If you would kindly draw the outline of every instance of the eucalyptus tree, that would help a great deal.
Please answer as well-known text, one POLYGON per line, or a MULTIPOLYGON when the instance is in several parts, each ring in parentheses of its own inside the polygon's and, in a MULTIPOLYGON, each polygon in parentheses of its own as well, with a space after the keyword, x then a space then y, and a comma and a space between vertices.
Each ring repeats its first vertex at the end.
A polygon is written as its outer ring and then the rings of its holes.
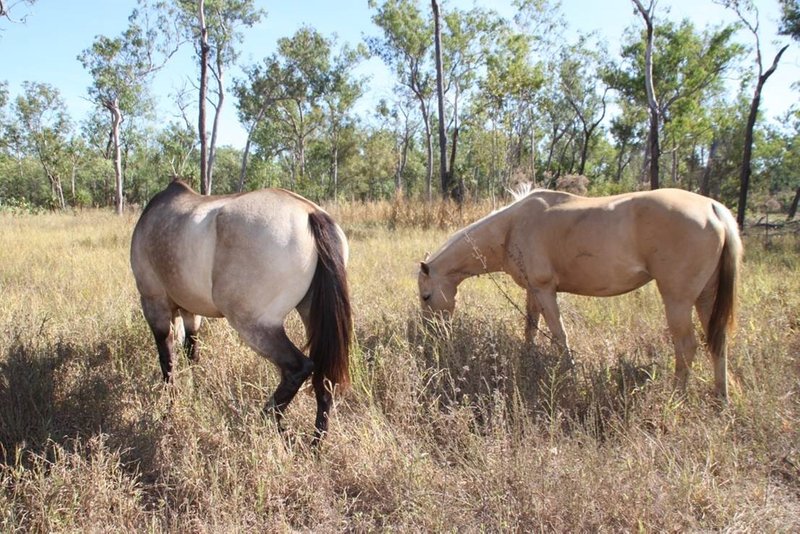
POLYGON ((740 228, 744 228, 746 207, 750 180, 752 171, 751 164, 753 149, 753 134, 760 104, 762 90, 764 85, 777 68, 781 58, 789 45, 786 44, 780 48, 773 58, 771 66, 765 69, 759 32, 759 13, 757 7, 749 0, 720 0, 721 4, 735 12, 740 21, 753 37, 754 42, 755 62, 757 78, 751 102, 745 130, 744 147, 740 172, 740 189, 737 219, 740 228))
POLYGON ((463 181, 455 178, 455 167, 461 118, 462 98, 468 99, 477 93, 478 85, 493 43, 492 38, 501 29, 503 21, 495 12, 475 7, 467 11, 455 8, 437 16, 438 6, 437 4, 433 20, 442 19, 434 26, 439 26, 435 38, 438 43, 436 67, 437 73, 437 100, 439 104, 438 126, 439 130, 441 190, 443 197, 451 197, 460 200, 463 195, 463 181), (448 130, 451 138, 449 158, 447 147, 448 130))
POLYGON ((410 92, 417 101, 424 129, 424 138, 426 150, 426 194, 428 199, 432 199, 433 156, 431 110, 431 100, 434 89, 434 78, 431 53, 433 30, 430 19, 422 14, 418 0, 385 0, 381 5, 375 0, 369 0, 369 7, 377 10, 371 20, 382 30, 383 35, 379 37, 367 37, 366 42, 371 52, 381 58, 394 73, 397 79, 397 92, 410 92))
MULTIPOLYGON (((782 12, 780 34, 789 36, 794 40, 800 40, 800 0, 780 0, 780 3, 782 12)), ((791 204, 788 216, 788 219, 792 219, 795 215, 800 201, 800 184, 797 184, 794 198, 791 204)))
POLYGON ((0 0, 0 19, 6 18, 5 19, 12 22, 24 22, 25 19, 25 15, 19 16, 18 10, 15 10, 13 17, 11 12, 12 8, 16 8, 20 4, 25 4, 32 7, 36 0, 11 0, 10 2, 7 0, 0 0))
POLYGON ((109 113, 110 123, 109 146, 115 174, 115 207, 117 214, 122 214, 124 201, 123 188, 123 161, 120 127, 126 115, 141 113, 149 106, 148 86, 152 76, 178 48, 174 36, 169 33, 170 17, 168 12, 154 9, 146 0, 140 0, 129 18, 129 25, 120 36, 113 38, 97 35, 91 47, 83 51, 78 58, 91 75, 94 83, 88 89, 91 99, 109 113))
POLYGON ((339 186, 339 167, 343 137, 346 132, 353 129, 357 122, 352 112, 357 101, 363 95, 365 80, 354 77, 353 70, 366 55, 366 50, 363 45, 359 45, 354 48, 344 46, 332 61, 325 90, 322 95, 322 99, 327 123, 326 131, 330 162, 330 191, 335 198, 338 194, 339 186))
MULTIPOLYGON (((495 163, 495 173, 502 170, 502 184, 506 186, 514 170, 522 168, 523 147, 526 143, 525 129, 530 126, 532 134, 534 106, 544 84, 543 66, 533 60, 531 37, 505 24, 495 35, 495 42, 486 60, 486 75, 480 82, 482 99, 492 112, 491 119, 495 150, 503 150, 503 164, 495 163)), ((531 145, 531 159, 535 148, 531 145)))
POLYGON ((618 103, 620 110, 618 114, 612 118, 609 130, 615 144, 616 156, 616 162, 613 181, 620 184, 623 180, 623 175, 626 169, 634 159, 636 153, 640 153, 643 145, 642 141, 645 137, 642 125, 646 123, 646 112, 639 106, 626 99, 621 99, 618 103))
POLYGON ((653 53, 655 38, 655 31, 654 14, 657 0, 650 0, 647 8, 638 0, 632 0, 643 20, 645 25, 644 76, 644 83, 649 113, 649 125, 648 144, 650 188, 656 190, 659 186, 659 159, 660 155, 659 134, 659 122, 660 110, 655 88, 653 69, 653 53))
POLYGON ((281 136, 288 141, 292 156, 291 174, 292 182, 305 180, 306 152, 308 141, 324 127, 323 97, 329 88, 331 65, 331 42, 315 29, 308 27, 301 27, 292 37, 278 39, 278 53, 282 60, 287 73, 285 94, 289 97, 278 102, 271 117, 277 123, 281 136))
POLYGON ((781 20, 780 33, 791 37, 796 40, 800 40, 800 0, 779 0, 781 8, 781 20))
POLYGON ((248 161, 255 134, 269 111, 279 102, 288 98, 288 80, 290 74, 281 63, 276 53, 264 59, 261 63, 243 67, 245 78, 234 80, 234 92, 239 119, 247 131, 246 143, 242 153, 238 186, 238 191, 242 192, 244 187, 248 161))
POLYGON ((198 135, 200 142, 200 188, 202 194, 210 194, 213 186, 213 173, 220 117, 226 93, 225 82, 225 75, 229 67, 235 63, 239 55, 238 47, 243 41, 243 29, 251 27, 260 22, 266 14, 262 9, 255 7, 255 0, 173 0, 177 3, 178 20, 184 32, 185 37, 194 43, 199 63, 198 112, 198 135), (214 113, 210 140, 207 134, 206 103, 209 99, 208 80, 209 71, 214 79, 213 100, 214 113))
POLYGON ((580 156, 577 173, 584 176, 589 149, 600 125, 605 117, 607 108, 607 94, 610 86, 606 85, 601 89, 597 87, 598 69, 601 62, 602 54, 593 50, 586 46, 586 37, 580 37, 576 45, 563 49, 559 69, 559 78, 564 97, 574 112, 581 128, 582 137, 580 145, 580 156))
POLYGON ((731 69, 742 52, 742 47, 732 40, 736 27, 731 25, 705 29, 699 33, 691 22, 685 19, 677 24, 669 20, 653 28, 655 35, 652 56, 647 60, 647 36, 632 32, 627 35, 621 53, 621 62, 604 69, 601 75, 604 81, 616 90, 621 98, 648 110, 649 124, 646 160, 649 164, 649 176, 651 188, 658 187, 660 177, 652 173, 660 166, 652 159, 660 157, 661 147, 660 139, 653 139, 654 126, 658 126, 656 132, 660 137, 662 121, 669 129, 669 122, 691 123, 708 99, 718 95, 723 89, 723 74, 731 69), (654 117, 647 85, 648 69, 652 69, 653 89, 659 96, 654 117))
POLYGON ((410 151, 419 123, 412 118, 412 107, 414 103, 407 99, 398 98, 393 101, 381 100, 376 109, 376 114, 381 122, 382 129, 392 133, 395 153, 394 190, 395 197, 403 196, 404 186, 404 177, 410 151))
MULTIPOLYGON (((246 79, 236 81, 235 88, 240 120, 248 127, 248 143, 245 148, 239 185, 244 185, 246 160, 252 141, 272 156, 287 153, 290 157, 288 162, 292 187, 305 178, 306 152, 309 141, 326 127, 325 97, 333 90, 352 90, 350 74, 353 58, 345 60, 345 53, 334 59, 331 52, 332 42, 313 28, 302 27, 290 37, 279 38, 277 52, 259 64, 245 68, 246 79)), ((355 97, 343 98, 338 104, 329 98, 328 105, 351 107, 355 97)))
POLYGON ((19 127, 17 132, 22 142, 22 146, 38 161, 49 182, 52 196, 58 207, 64 209, 66 205, 62 184, 62 177, 65 171, 69 140, 73 127, 66 111, 64 102, 56 88, 48 84, 25 81, 23 85, 24 94, 17 97, 14 105, 15 121, 19 127))

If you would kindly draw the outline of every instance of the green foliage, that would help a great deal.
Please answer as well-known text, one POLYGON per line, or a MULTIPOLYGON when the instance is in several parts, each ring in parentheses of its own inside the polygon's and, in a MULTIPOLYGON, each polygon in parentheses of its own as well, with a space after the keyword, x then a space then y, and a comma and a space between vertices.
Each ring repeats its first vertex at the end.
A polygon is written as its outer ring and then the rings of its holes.
POLYGON ((791 37, 796 40, 800 39, 800 2, 797 0, 779 0, 782 12, 780 34, 791 36, 791 37))
MULTIPOLYGON (((580 35, 570 42, 558 3, 550 0, 517 0, 508 19, 491 9, 442 4, 445 128, 450 150, 457 132, 457 148, 452 173, 465 184, 470 196, 496 198, 520 180, 553 187, 562 175, 586 174, 591 195, 639 188, 646 159, 647 114, 643 79, 643 37, 637 23, 623 38, 623 48, 610 54, 590 36, 580 35)), ((432 14, 429 3, 419 0, 371 0, 374 31, 359 44, 340 43, 309 26, 279 38, 277 52, 243 69, 244 75, 233 83, 234 99, 249 141, 246 149, 224 147, 217 150, 217 193, 269 186, 287 187, 317 199, 382 199, 400 194, 409 197, 425 196, 433 166, 428 149, 439 120, 433 110, 432 14), (385 61, 391 72, 393 89, 371 114, 357 113, 370 81, 355 74, 368 53, 385 61)), ((154 122, 148 85, 152 73, 164 66, 181 39, 196 42, 197 4, 186 0, 142 0, 132 12, 127 29, 116 37, 97 36, 78 57, 93 78, 88 94, 99 106, 73 127, 54 87, 33 81, 17 96, 0 80, 0 200, 26 202, 36 206, 107 206, 115 201, 114 143, 109 141, 109 107, 116 105, 124 116, 119 133, 122 192, 129 202, 142 205, 175 174, 197 183, 199 174, 196 126, 182 121, 154 122)), ((658 17, 654 62, 656 90, 661 106, 662 185, 705 191, 732 206, 736 206, 750 78, 741 76, 740 87, 724 86, 744 50, 732 39, 736 26, 695 27, 689 20, 674 21, 658 17)), ((798 121, 794 114, 756 128, 752 180, 755 195, 784 197, 796 187, 798 121)), ((243 30, 266 16, 253 0, 206 0, 212 70, 237 66, 243 30)), ((789 34, 796 2, 784 2, 784 32, 789 34)), ((747 10, 753 2, 722 2, 747 10)))

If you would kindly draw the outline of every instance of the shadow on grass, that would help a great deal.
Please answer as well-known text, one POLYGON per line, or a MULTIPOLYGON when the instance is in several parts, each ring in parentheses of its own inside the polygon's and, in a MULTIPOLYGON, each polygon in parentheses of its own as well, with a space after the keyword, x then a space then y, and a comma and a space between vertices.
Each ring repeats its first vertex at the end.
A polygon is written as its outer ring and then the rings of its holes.
POLYGON ((559 430, 568 431, 576 424, 603 439, 612 423, 629 420, 632 409, 642 394, 664 370, 665 363, 651 347, 628 354, 617 354, 614 361, 601 361, 586 354, 574 354, 574 366, 566 365, 559 351, 544 345, 542 341, 532 344, 524 342, 519 335, 519 325, 460 317, 448 324, 410 320, 408 327, 410 345, 422 347, 420 365, 427 370, 427 380, 434 385, 427 388, 430 396, 437 399, 441 408, 457 405, 471 405, 474 409, 477 431, 490 424, 496 411, 549 422, 560 421, 559 430))
POLYGON ((142 422, 126 417, 125 410, 131 395, 130 379, 123 376, 117 354, 129 354, 133 347, 116 347, 104 342, 84 346, 66 342, 23 341, 17 338, 12 343, 0 365, 0 462, 7 466, 26 464, 33 455, 50 459, 54 443, 70 449, 75 439, 87 440, 101 434, 108 435, 108 445, 118 448, 131 463, 130 469, 138 469, 138 464, 149 464, 148 458, 155 448, 154 436, 143 430, 142 422))

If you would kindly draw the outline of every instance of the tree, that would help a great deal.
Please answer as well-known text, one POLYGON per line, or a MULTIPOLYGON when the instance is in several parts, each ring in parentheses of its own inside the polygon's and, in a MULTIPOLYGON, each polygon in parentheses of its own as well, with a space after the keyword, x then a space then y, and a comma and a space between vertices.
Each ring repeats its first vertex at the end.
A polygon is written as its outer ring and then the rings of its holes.
POLYGON ((126 115, 141 111, 147 105, 147 86, 153 74, 160 69, 177 48, 173 39, 167 32, 169 15, 162 11, 153 25, 150 18, 153 11, 146 0, 139 0, 138 5, 129 18, 129 25, 122 35, 113 39, 103 36, 97 36, 91 47, 83 51, 78 57, 84 67, 88 69, 93 79, 93 84, 89 89, 90 98, 110 114, 110 127, 109 146, 113 161, 115 177, 115 211, 122 215, 124 202, 123 187, 124 182, 120 133, 120 127, 126 115))
POLYGON ((653 76, 653 50, 655 37, 653 17, 657 0, 651 0, 646 10, 640 0, 633 1, 645 24, 646 32, 645 61, 644 71, 645 75, 645 85, 649 114, 650 127, 648 140, 650 188, 656 190, 659 186, 659 160, 660 156, 659 135, 659 106, 655 91, 653 76))
MULTIPOLYGON (((444 104, 444 91, 442 47, 441 15, 437 0, 431 0, 433 14, 434 24, 435 65, 436 73, 436 86, 438 117, 438 134, 440 154, 440 178, 441 192, 443 199, 455 193, 451 189, 451 176, 448 169, 447 152, 447 143, 444 104)), ((456 198, 460 201, 462 195, 456 195, 456 198)))
MULTIPOLYGON (((736 26, 725 26, 709 29, 699 33, 691 22, 685 19, 678 24, 668 21, 657 26, 654 31, 656 35, 651 65, 654 87, 659 97, 656 110, 659 127, 659 136, 664 135, 666 142, 672 141, 673 173, 677 172, 676 163, 681 142, 697 138, 697 128, 703 127, 702 119, 707 113, 708 101, 723 91, 722 74, 731 67, 735 58, 742 53, 743 47, 731 41, 736 26), (663 122, 664 132, 660 131, 663 122)), ((647 39, 631 33, 628 42, 623 45, 622 64, 604 69, 601 74, 602 79, 616 90, 622 98, 647 110, 649 122, 646 157, 652 158, 652 136, 653 116, 646 88, 647 70, 646 51, 647 39)), ((655 185, 652 174, 648 173, 651 185, 655 185)), ((652 172, 652 160, 646 162, 652 172)), ((659 155, 663 149, 659 138, 659 155)))
MULTIPOLYGON (((486 76, 480 82, 482 105, 487 106, 490 112, 489 121, 492 126, 493 162, 493 180, 499 178, 498 174, 502 172, 502 186, 506 187, 513 171, 523 166, 523 147, 526 143, 525 129, 527 124, 532 135, 534 126, 533 109, 545 79, 541 65, 532 62, 532 40, 530 36, 506 25, 501 27, 494 37, 494 45, 486 57, 486 76), (502 153, 504 162, 499 163, 497 153, 502 153)), ((534 181, 535 175, 532 168, 530 180, 534 181)), ((531 159, 535 155, 531 145, 531 159)))
POLYGON ((38 160, 50 184, 52 197, 61 210, 66 207, 62 184, 62 177, 68 150, 68 137, 73 127, 65 110, 64 103, 57 89, 47 84, 30 82, 23 82, 24 94, 18 97, 15 104, 15 111, 18 124, 22 127, 19 133, 24 145, 38 160))
POLYGON ((356 102, 363 95, 363 80, 353 78, 353 70, 366 53, 362 45, 353 49, 346 47, 334 58, 328 78, 327 87, 322 96, 328 124, 327 130, 330 158, 330 191, 335 199, 338 194, 339 186, 339 164, 343 133, 355 124, 355 119, 351 117, 351 112, 356 102))
MULTIPOLYGON (((310 141, 316 134, 324 129, 326 116, 324 105, 324 97, 335 83, 341 88, 350 85, 348 70, 353 66, 343 59, 346 53, 335 60, 331 58, 331 42, 311 27, 301 27, 292 37, 279 39, 277 54, 265 60, 262 64, 245 69, 248 74, 247 81, 237 81, 236 88, 240 118, 249 126, 249 138, 268 153, 270 158, 277 154, 289 153, 290 186, 294 187, 305 179, 307 149, 310 141), (335 76, 331 61, 340 61, 341 70, 335 76)), ((243 183, 244 174, 240 174, 240 183, 243 183)), ((250 149, 249 144, 245 151, 245 158, 250 149)))
POLYGON ((740 186, 739 203, 737 213, 737 222, 740 228, 744 228, 747 200, 752 170, 751 164, 753 145, 753 133, 758 114, 763 86, 776 69, 783 54, 790 45, 786 44, 774 56, 771 66, 765 71, 762 55, 759 32, 759 23, 758 10, 750 0, 722 0, 722 5, 734 11, 741 22, 749 32, 753 34, 755 49, 755 60, 757 71, 757 77, 745 130, 744 148, 740 172, 740 186))
POLYGON ((789 36, 796 40, 800 40, 800 2, 797 0, 780 0, 781 12, 781 19, 780 34, 789 36))
POLYGON ((366 41, 371 52, 379 56, 396 74, 400 91, 407 90, 414 96, 417 101, 423 123, 426 151, 426 195, 429 201, 432 197, 433 156, 430 101, 433 89, 432 77, 430 72, 431 26, 427 19, 423 17, 416 0, 387 0, 378 7, 375 0, 370 0, 369 6, 378 10, 371 20, 384 32, 382 38, 369 37, 366 41))
POLYGON ((584 46, 584 40, 580 39, 577 45, 562 52, 560 71, 561 86, 565 97, 581 125, 582 135, 580 159, 577 171, 578 175, 584 175, 589 148, 595 132, 605 117, 606 111, 606 99, 609 88, 607 84, 603 89, 602 94, 598 94, 594 87, 598 77, 596 73, 592 71, 593 66, 598 62, 595 54, 584 46))
POLYGON ((408 154, 416 128, 410 118, 412 102, 400 100, 390 103, 382 98, 376 109, 376 114, 383 123, 382 130, 391 131, 394 142, 394 148, 396 156, 396 162, 394 174, 394 194, 397 199, 403 195, 403 177, 408 159, 408 154))
POLYGON ((247 131, 247 137, 241 160, 238 191, 242 192, 244 188, 247 166, 252 143, 257 130, 269 111, 279 102, 288 98, 287 93, 289 72, 283 68, 276 54, 264 59, 262 63, 243 68, 246 75, 245 79, 234 81, 234 93, 237 99, 237 105, 240 122, 244 125, 247 131))
POLYGON ((180 22, 187 38, 196 43, 196 52, 199 60, 198 135, 200 142, 200 188, 202 194, 210 194, 213 186, 213 174, 220 117, 225 97, 225 73, 238 57, 237 47, 243 40, 241 29, 245 27, 251 27, 259 22, 265 14, 263 10, 255 7, 253 0, 183 0, 176 0, 180 15, 180 22), (206 130, 207 119, 206 104, 209 99, 208 77, 209 71, 214 80, 213 99, 214 114, 210 139, 206 130))
POLYGON ((16 19, 12 18, 11 11, 12 8, 16 7, 17 4, 23 3, 29 5, 29 6, 34 4, 36 0, 20 0, 16 2, 12 2, 10 6, 6 0, 0 0, 0 19, 5 18, 11 22, 24 21, 24 15, 21 19, 16 19))

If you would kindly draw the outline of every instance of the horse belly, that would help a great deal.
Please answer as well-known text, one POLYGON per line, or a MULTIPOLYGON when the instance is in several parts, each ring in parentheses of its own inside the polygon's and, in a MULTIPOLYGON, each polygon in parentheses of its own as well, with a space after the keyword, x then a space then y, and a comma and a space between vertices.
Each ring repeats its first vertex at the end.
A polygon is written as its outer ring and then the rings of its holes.
POLYGON ((603 258, 579 256, 558 276, 558 290, 581 295, 603 297, 620 295, 634 290, 648 283, 652 278, 643 263, 633 258, 626 261, 620 258, 603 258))

